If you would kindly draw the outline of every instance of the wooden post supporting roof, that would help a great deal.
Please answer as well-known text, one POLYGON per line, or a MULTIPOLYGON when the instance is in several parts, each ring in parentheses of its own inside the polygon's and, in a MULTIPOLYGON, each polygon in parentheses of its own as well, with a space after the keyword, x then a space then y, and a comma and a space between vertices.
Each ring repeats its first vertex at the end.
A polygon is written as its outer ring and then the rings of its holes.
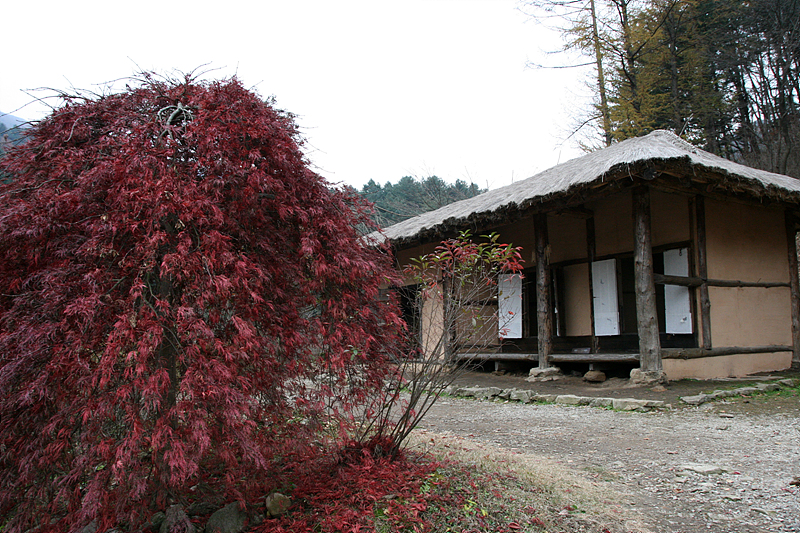
POLYGON ((792 332, 793 348, 792 367, 796 368, 800 367, 800 281, 798 278, 798 262, 796 238, 797 238, 797 221, 791 210, 788 208, 785 212, 786 235, 788 248, 789 280, 791 299, 792 332))
POLYGON ((454 315, 459 311, 452 309, 452 303, 450 299, 451 283, 449 279, 443 277, 442 282, 442 316, 443 326, 442 337, 444 360, 447 364, 455 361, 455 352, 453 344, 454 335, 453 332, 456 320, 454 315))
MULTIPOLYGON (((707 260, 707 247, 705 213, 704 197, 699 195, 694 199, 695 217, 695 243, 697 262, 697 276, 703 279, 707 279, 708 275, 707 260)), ((702 341, 702 348, 707 349, 712 349, 711 316, 711 309, 709 291, 709 286, 706 282, 699 286, 700 314, 700 321, 702 341)))
POLYGON ((552 351, 552 335, 553 331, 550 290, 551 282, 551 276, 549 264, 550 256, 550 248, 547 224, 547 215, 543 213, 535 214, 534 221, 536 256, 537 308, 538 332, 538 363, 540 368, 549 368, 549 357, 552 351))
POLYGON ((635 283, 637 326, 639 339, 640 365, 642 372, 663 373, 658 325, 655 287, 653 269, 650 204, 650 192, 646 186, 634 188, 633 195, 634 242, 634 263, 635 283))

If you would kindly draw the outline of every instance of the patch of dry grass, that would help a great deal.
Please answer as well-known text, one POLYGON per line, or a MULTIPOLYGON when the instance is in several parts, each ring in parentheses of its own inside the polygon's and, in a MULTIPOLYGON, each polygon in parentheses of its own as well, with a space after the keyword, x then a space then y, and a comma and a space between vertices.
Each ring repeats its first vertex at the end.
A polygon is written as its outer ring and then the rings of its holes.
POLYGON ((444 490, 461 492, 461 503, 440 511, 433 521, 436 525, 435 531, 449 532, 478 531, 574 532, 651 533, 640 517, 623 508, 625 496, 610 490, 607 486, 591 481, 562 465, 535 455, 512 452, 452 435, 435 433, 419 429, 414 431, 408 442, 408 452, 428 455, 446 465, 438 470, 437 474, 448 479, 444 490))

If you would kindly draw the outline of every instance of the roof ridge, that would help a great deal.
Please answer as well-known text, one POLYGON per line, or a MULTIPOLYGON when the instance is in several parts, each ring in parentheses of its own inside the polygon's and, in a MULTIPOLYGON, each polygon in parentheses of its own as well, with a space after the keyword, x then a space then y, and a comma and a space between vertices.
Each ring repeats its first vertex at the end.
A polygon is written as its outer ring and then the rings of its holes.
POLYGON ((658 129, 653 131, 645 137, 655 136, 653 137, 662 137, 676 147, 687 151, 696 154, 703 150, 685 140, 671 130, 658 129))

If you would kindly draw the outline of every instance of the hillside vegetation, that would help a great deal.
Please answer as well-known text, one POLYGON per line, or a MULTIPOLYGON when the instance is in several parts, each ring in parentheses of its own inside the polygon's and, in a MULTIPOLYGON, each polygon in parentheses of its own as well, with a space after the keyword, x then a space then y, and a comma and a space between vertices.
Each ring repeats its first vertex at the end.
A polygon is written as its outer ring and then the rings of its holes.
POLYGON ((476 196, 487 191, 474 184, 459 180, 452 184, 446 182, 441 178, 435 175, 422 179, 406 176, 402 178, 395 184, 388 182, 382 186, 371 179, 359 192, 360 195, 375 205, 374 220, 379 227, 387 227, 425 212, 433 210, 454 202, 476 196))

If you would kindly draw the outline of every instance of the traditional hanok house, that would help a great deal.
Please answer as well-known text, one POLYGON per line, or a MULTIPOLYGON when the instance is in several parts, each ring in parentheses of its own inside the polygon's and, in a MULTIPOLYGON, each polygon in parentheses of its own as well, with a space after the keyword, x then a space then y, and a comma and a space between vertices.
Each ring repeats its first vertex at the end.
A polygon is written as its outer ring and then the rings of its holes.
POLYGON ((511 318, 495 346, 476 356, 489 361, 521 361, 542 367, 556 365, 586 370, 592 365, 611 370, 640 369, 635 373, 656 379, 705 378, 735 376, 785 369, 800 362, 800 299, 796 243, 800 181, 786 176, 749 168, 698 149, 669 132, 656 131, 646 136, 628 140, 564 163, 525 180, 429 212, 384 229, 401 265, 433 248, 439 241, 467 228, 475 235, 498 231, 501 240, 522 247, 527 267, 523 277, 501 278, 499 291, 509 297, 499 299, 500 315, 511 318))

